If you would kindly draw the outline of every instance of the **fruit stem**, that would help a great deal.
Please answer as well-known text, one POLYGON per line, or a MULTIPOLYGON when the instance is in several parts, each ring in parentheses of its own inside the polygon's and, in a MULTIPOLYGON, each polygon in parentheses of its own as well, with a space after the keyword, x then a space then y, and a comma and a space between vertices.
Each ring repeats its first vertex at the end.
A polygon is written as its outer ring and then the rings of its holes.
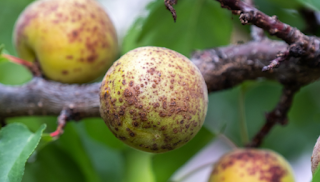
POLYGON ((62 133, 63 135, 63 130, 67 122, 70 121, 71 116, 72 112, 71 110, 67 109, 63 109, 60 114, 58 118, 58 125, 56 131, 55 131, 51 133, 50 134, 51 138, 52 137, 58 138, 62 133))
POLYGON ((37 65, 33 63, 22 59, 11 55, 6 54, 2 54, 1 56, 7 59, 12 62, 17 64, 22 65, 32 72, 33 75, 36 76, 41 76, 41 72, 37 65))

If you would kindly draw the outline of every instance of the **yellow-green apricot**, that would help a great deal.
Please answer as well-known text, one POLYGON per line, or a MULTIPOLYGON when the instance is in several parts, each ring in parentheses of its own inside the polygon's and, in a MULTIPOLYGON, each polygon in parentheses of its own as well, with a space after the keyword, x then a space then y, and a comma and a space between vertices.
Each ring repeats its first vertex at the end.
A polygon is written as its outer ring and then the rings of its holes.
POLYGON ((294 176, 291 168, 287 161, 280 155, 270 150, 246 149, 238 149, 224 155, 220 159, 215 165, 208 182, 294 182, 294 176))
POLYGON ((14 36, 14 43, 19 56, 23 59, 29 61, 38 61, 45 76, 49 79, 66 83, 82 83, 91 81, 104 74, 116 58, 118 53, 117 36, 113 25, 107 14, 99 4, 94 0, 38 0, 29 5, 21 14, 15 25, 14 36))
POLYGON ((181 147, 193 138, 202 127, 206 114, 208 101, 207 88, 203 78, 197 67, 186 57, 176 52, 166 48, 156 47, 142 47, 132 50, 124 55, 112 65, 103 79, 100 91, 100 113, 105 122, 114 135, 122 141, 132 147, 147 152, 160 153, 172 150, 181 147))

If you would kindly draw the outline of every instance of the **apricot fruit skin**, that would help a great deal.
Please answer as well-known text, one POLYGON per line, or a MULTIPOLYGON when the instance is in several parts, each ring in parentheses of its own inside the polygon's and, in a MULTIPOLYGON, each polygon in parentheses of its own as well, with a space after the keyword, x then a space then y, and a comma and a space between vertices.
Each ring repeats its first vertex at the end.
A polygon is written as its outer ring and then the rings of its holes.
POLYGON ((159 153, 166 152, 181 147, 193 138, 201 128, 205 119, 208 101, 207 88, 203 78, 197 67, 186 57, 176 52, 166 48, 156 47, 143 47, 132 50, 124 55, 112 65, 103 79, 100 91, 100 109, 101 115, 107 125, 114 135, 125 143, 132 147, 146 152, 159 153))
POLYGON ((15 25, 14 36, 14 43, 19 57, 25 60, 33 62, 38 61, 45 77, 49 79, 65 83, 83 83, 91 81, 103 75, 112 64, 118 54, 118 48, 116 32, 114 27, 109 17, 102 7, 94 0, 40 0, 32 3, 21 13, 15 25))
POLYGON ((246 149, 238 149, 224 155, 220 159, 215 165, 208 182, 294 182, 294 176, 291 168, 287 161, 283 157, 276 153, 270 150, 246 149))

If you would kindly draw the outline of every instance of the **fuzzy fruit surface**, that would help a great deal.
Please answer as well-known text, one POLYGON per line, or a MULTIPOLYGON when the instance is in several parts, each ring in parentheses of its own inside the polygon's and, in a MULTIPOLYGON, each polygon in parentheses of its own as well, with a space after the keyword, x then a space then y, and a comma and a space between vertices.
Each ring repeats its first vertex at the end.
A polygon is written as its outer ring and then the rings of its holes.
POLYGON ((207 88, 203 78, 197 67, 186 57, 174 51, 165 48, 157 47, 142 47, 133 50, 127 53, 114 63, 105 76, 102 82, 100 93, 100 113, 105 122, 114 135, 125 143, 134 148, 144 151, 156 153, 160 153, 172 150, 180 147, 185 144, 195 136, 202 126, 206 115, 208 101, 207 88))
POLYGON ((287 161, 283 157, 278 154, 274 152, 269 150, 247 149, 238 149, 224 155, 215 165, 210 177, 209 182, 294 182, 294 176, 291 168, 287 161))
POLYGON ((40 0, 32 3, 23 11, 16 22, 14 34, 14 43, 19 56, 23 59, 29 61, 38 61, 45 76, 49 79, 66 83, 82 83, 91 81, 104 74, 111 65, 118 53, 117 36, 113 25, 107 14, 95 0, 40 0))

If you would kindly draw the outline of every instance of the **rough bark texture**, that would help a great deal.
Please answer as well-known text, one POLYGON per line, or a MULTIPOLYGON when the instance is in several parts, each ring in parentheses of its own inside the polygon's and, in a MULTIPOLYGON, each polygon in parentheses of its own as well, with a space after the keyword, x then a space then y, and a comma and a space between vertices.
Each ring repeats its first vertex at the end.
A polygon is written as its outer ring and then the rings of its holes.
POLYGON ((276 57, 277 53, 286 49, 286 44, 282 42, 266 39, 260 42, 254 41, 239 45, 230 46, 202 51, 196 52, 191 59, 201 71, 206 81, 209 92, 220 90, 232 87, 246 80, 251 80, 263 77, 265 78, 278 80, 281 84, 289 84, 296 83, 300 85, 305 85, 319 78, 320 76, 318 63, 319 59, 318 57, 313 59, 301 58, 291 58, 280 65, 280 67, 269 72, 263 72, 261 71, 264 66, 269 64, 270 60, 276 57))
POLYGON ((99 83, 96 83, 84 85, 71 85, 54 82, 35 77, 33 80, 21 86, 8 86, 0 84, 0 118, 34 115, 51 115, 58 116, 63 109, 72 108, 77 113, 79 113, 79 117, 95 117, 99 116, 99 83))

